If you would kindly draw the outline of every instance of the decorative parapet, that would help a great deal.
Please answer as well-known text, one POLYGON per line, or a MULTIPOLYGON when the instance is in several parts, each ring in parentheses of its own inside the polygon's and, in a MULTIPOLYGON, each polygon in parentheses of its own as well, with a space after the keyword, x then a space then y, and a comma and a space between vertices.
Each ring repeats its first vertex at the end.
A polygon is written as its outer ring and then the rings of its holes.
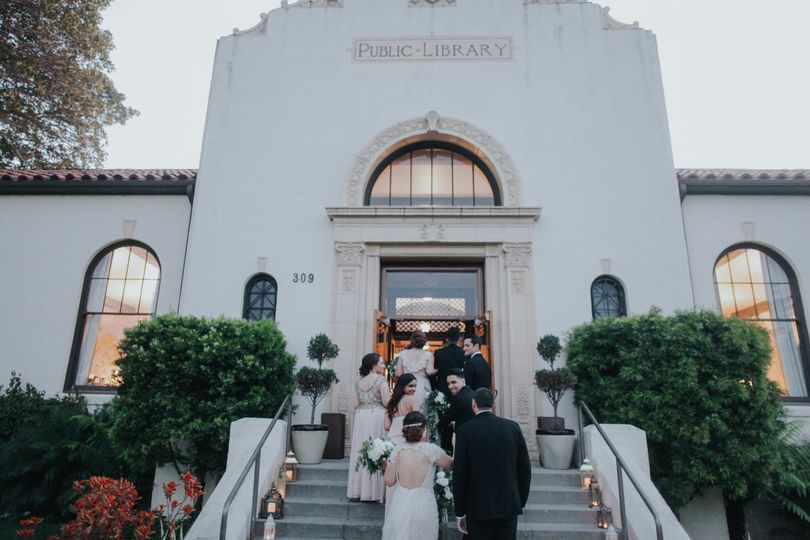
POLYGON ((329 7, 343 7, 343 0, 299 0, 291 4, 286 0, 281 0, 281 7, 286 9, 289 8, 306 8, 329 7))
POLYGON ((456 6, 456 0, 409 0, 409 7, 452 7, 456 6))
POLYGON ((259 23, 252 27, 244 30, 240 30, 237 28, 233 28, 232 34, 236 36, 241 35, 266 34, 267 26, 267 21, 268 13, 260 13, 259 15, 260 19, 259 23))
POLYGON ((624 23, 617 20, 610 15, 610 7, 602 7, 603 28, 608 29, 639 29, 639 23, 636 21, 630 24, 624 23))
POLYGON ((573 3, 592 3, 588 0, 524 0, 524 4, 552 4, 573 3))
POLYGON ((396 124, 378 135, 368 144, 356 158, 349 177, 346 182, 346 202, 348 206, 361 206, 363 202, 363 189, 371 168, 378 158, 396 142, 410 136, 438 133, 458 137, 467 141, 481 150, 494 165, 502 185, 505 204, 509 206, 520 206, 521 180, 509 155, 491 134, 465 121, 440 116, 437 112, 431 111, 423 117, 412 119, 396 124))

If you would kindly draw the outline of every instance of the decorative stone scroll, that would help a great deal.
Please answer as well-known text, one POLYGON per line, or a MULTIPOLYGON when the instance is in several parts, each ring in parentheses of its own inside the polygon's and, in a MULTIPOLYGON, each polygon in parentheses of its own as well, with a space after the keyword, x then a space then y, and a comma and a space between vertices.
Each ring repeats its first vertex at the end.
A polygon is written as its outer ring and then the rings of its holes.
POLYGON ((617 20, 610 15, 610 7, 602 7, 603 28, 608 29, 639 29, 639 23, 636 21, 630 24, 624 23, 617 20))
POLYGON ((420 232, 419 239, 425 242, 440 242, 445 240, 444 226, 441 224, 430 223, 432 224, 425 224, 420 227, 420 232))
POLYGON ((531 258, 531 243, 505 243, 501 246, 505 254, 506 262, 506 267, 529 267, 531 258))
POLYGON ((362 151, 356 158, 346 183, 346 206, 361 206, 363 202, 363 188, 377 159, 397 142, 410 136, 422 135, 430 133, 436 133, 458 137, 469 142, 482 151, 494 165, 504 190, 504 205, 509 206, 519 206, 521 195, 521 179, 509 155, 491 134, 467 122, 451 118, 442 117, 434 111, 430 111, 425 117, 406 120, 391 127, 376 136, 362 151))
POLYGON ((281 7, 286 9, 291 8, 300 8, 298 7, 306 8, 329 7, 343 7, 343 0, 299 0, 291 4, 286 0, 281 0, 281 7))
POLYGON ((339 258, 339 265, 344 266, 360 266, 362 257, 365 250, 365 244, 362 242, 335 242, 335 248, 339 258))

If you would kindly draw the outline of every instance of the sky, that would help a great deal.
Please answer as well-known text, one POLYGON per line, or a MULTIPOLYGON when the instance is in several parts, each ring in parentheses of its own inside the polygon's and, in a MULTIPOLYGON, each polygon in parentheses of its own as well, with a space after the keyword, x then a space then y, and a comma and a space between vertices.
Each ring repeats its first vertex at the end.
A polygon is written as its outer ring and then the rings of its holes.
MULTIPOLYGON (((810 0, 606 0, 599 3, 610 7, 612 16, 622 22, 638 21, 642 27, 653 31, 657 35, 675 164, 678 168, 810 168, 810 43, 807 39, 807 24, 810 19, 810 0)), ((127 96, 126 103, 141 113, 123 126, 109 127, 106 168, 198 168, 216 40, 236 28, 246 29, 259 22, 259 14, 279 7, 281 0, 115 0, 104 13, 103 27, 112 33, 116 47, 111 56, 116 69, 112 76, 118 90, 127 96)))

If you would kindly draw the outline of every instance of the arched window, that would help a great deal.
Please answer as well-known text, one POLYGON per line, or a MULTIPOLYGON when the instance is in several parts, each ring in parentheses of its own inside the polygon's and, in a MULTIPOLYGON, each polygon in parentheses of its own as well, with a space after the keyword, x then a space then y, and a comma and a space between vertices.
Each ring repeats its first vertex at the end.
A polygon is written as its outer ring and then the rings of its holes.
POLYGON ((371 206, 501 206, 501 199, 494 176, 480 158, 471 152, 459 146, 439 141, 426 141, 406 146, 389 155, 375 170, 366 189, 365 204, 371 206))
POLYGON ((592 316, 594 320, 604 317, 617 317, 626 316, 626 304, 624 290, 620 282, 616 279, 610 276, 600 276, 593 281, 591 288, 592 316))
POLYGON ((753 320, 769 333, 772 351, 768 375, 782 390, 785 396, 807 398, 806 368, 803 358, 803 342, 806 332, 796 280, 792 270, 785 260, 777 254, 758 246, 747 244, 733 247, 720 256, 714 266, 714 281, 722 314, 726 317, 740 317, 753 320))
POLYGON ((274 278, 267 274, 257 274, 250 279, 246 285, 243 306, 243 318, 248 320, 275 319, 277 296, 277 284, 274 278))
POLYGON ((87 271, 82 295, 66 389, 75 388, 99 388, 116 386, 119 382, 116 362, 120 356, 118 345, 123 336, 124 329, 135 326, 139 321, 152 317, 156 309, 160 278, 160 264, 154 252, 144 244, 129 241, 109 247, 94 258, 87 271))

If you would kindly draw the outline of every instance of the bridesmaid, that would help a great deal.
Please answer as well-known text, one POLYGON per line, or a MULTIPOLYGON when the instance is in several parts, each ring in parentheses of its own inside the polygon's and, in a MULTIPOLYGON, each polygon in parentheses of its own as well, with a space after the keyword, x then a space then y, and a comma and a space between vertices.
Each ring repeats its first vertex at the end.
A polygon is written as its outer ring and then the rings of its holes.
POLYGON ((417 378, 411 373, 405 373, 397 379, 397 382, 392 395, 386 407, 387 411, 385 417, 385 430, 389 432, 389 437, 395 445, 399 445, 405 442, 402 432, 403 419, 405 415, 412 411, 421 411, 421 404, 414 398, 417 391, 417 378))
POLYGON ((416 386, 415 398, 422 408, 424 408, 426 398, 431 389, 430 387, 429 376, 434 375, 437 371, 433 354, 423 349, 427 341, 425 333, 420 330, 416 330, 411 334, 410 343, 406 349, 402 350, 399 354, 399 360, 396 366, 395 375, 398 378, 407 373, 413 374, 416 378, 417 388, 416 386))
POLYGON ((389 400, 389 391, 384 375, 385 365, 381 357, 375 353, 369 353, 363 357, 359 373, 361 377, 356 384, 355 413, 351 441, 350 461, 347 492, 347 498, 364 501, 383 501, 385 492, 383 477, 381 473, 370 474, 364 467, 355 471, 359 450, 366 439, 381 437, 384 433, 386 406, 389 400))

